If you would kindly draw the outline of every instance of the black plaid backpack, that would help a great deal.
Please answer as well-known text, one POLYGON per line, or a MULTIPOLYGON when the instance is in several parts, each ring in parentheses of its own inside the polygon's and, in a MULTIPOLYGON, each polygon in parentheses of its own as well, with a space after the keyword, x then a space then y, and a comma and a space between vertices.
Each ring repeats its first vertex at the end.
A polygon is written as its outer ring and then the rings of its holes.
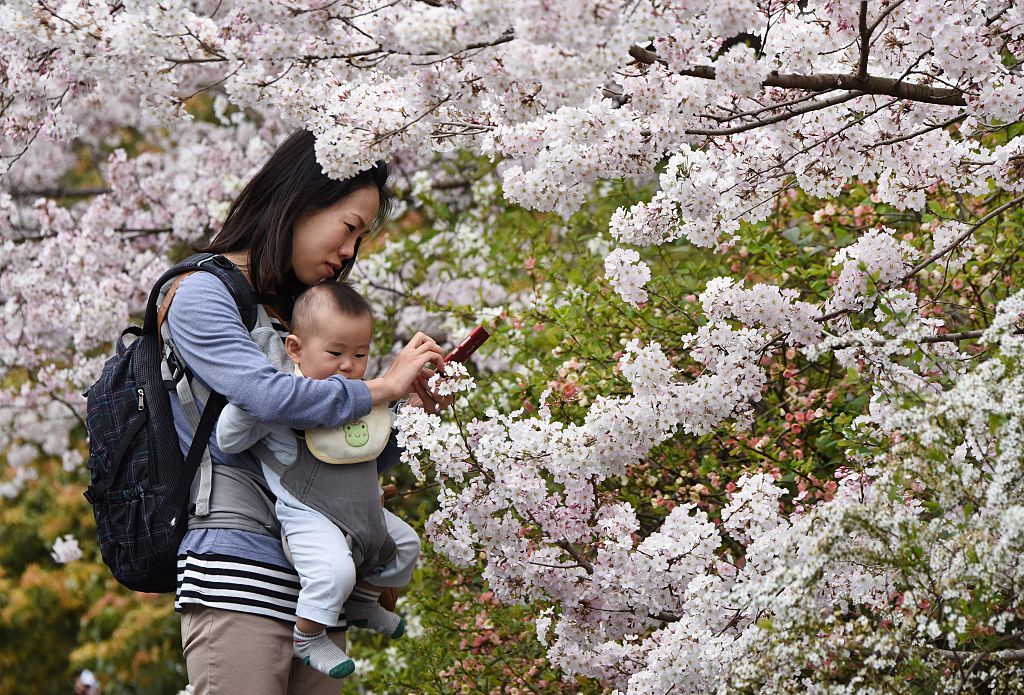
POLYGON ((160 325, 174 294, 170 294, 159 308, 163 288, 175 278, 191 272, 212 272, 226 285, 235 300, 248 331, 256 324, 256 300, 253 290, 239 269, 223 256, 205 253, 189 257, 164 273, 150 293, 143 327, 128 326, 116 341, 116 353, 105 363, 100 378, 87 392, 87 428, 89 435, 91 484, 84 494, 93 507, 101 554, 117 581, 132 590, 146 592, 173 592, 176 584, 177 548, 187 528, 189 491, 217 418, 226 401, 222 395, 212 392, 195 431, 187 456, 183 456, 173 420, 168 390, 175 388, 177 379, 192 377, 179 367, 170 381, 160 367, 166 355, 160 336, 160 325), (135 336, 127 345, 126 337, 135 336))

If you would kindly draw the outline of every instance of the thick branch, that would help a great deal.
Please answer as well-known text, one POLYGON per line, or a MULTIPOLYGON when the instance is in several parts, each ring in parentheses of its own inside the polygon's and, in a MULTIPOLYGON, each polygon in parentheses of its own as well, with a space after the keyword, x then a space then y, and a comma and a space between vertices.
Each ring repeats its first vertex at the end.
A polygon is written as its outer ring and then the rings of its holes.
POLYGON ((962 340, 966 340, 979 338, 985 332, 982 330, 974 330, 955 333, 951 333, 922 337, 917 339, 916 342, 926 344, 945 342, 958 342, 962 340))
POLYGON ((578 549, 571 543, 567 541, 560 541, 556 544, 564 550, 589 574, 594 574, 594 569, 592 563, 582 556, 578 549))
POLYGON ((82 188, 69 188, 57 187, 59 188, 25 189, 14 189, 10 191, 11 195, 18 198, 37 198, 41 197, 50 198, 67 198, 90 197, 111 193, 111 189, 104 187, 82 188))
POLYGON ((870 41, 871 31, 868 26, 867 19, 868 4, 867 0, 861 0, 859 11, 859 37, 861 45, 857 74, 858 78, 866 78, 868 74, 868 63, 870 47, 870 41))
MULTIPOLYGON (((837 89, 889 96, 910 101, 955 106, 967 106, 963 93, 960 89, 938 88, 905 82, 898 79, 868 75, 861 77, 855 74, 827 74, 805 75, 773 72, 763 81, 762 86, 818 91, 837 89)), ((667 64, 657 54, 637 45, 630 47, 630 55, 640 63, 649 64, 657 62, 667 64)), ((679 74, 702 79, 716 80, 716 69, 711 66, 696 66, 682 69, 679 74)))

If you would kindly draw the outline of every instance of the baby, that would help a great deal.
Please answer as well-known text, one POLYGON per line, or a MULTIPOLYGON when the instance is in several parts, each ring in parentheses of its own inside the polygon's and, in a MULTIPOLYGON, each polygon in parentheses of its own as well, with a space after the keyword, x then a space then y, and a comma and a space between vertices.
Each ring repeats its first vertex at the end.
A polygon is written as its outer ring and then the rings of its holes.
MULTIPOLYGON (((419 538, 410 526, 381 506, 378 473, 398 463, 399 457, 390 413, 380 405, 368 416, 337 430, 311 430, 301 434, 285 426, 260 422, 245 411, 228 404, 218 419, 217 440, 221 450, 231 453, 252 449, 260 460, 268 485, 277 498, 276 513, 300 581, 294 636, 294 653, 312 667, 334 678, 342 678, 354 672, 354 661, 327 637, 325 627, 336 625, 343 607, 349 624, 368 627, 394 639, 404 633, 405 620, 377 604, 381 589, 407 585, 420 552, 419 538)), ((284 350, 295 374, 319 380, 338 375, 352 380, 364 377, 373 329, 372 310, 366 300, 347 284, 325 283, 311 287, 296 300, 284 350)), ((270 358, 282 369, 281 343, 276 334, 259 336, 252 334, 270 358)))

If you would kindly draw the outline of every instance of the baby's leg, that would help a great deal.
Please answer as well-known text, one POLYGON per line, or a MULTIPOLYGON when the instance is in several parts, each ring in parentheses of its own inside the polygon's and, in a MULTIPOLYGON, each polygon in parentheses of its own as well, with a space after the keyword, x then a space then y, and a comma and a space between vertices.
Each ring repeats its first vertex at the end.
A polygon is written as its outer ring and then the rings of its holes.
POLYGON ((350 625, 368 628, 395 640, 405 633, 405 620, 398 615, 386 609, 379 604, 381 589, 360 581, 344 606, 347 620, 350 625))
POLYGON ((388 510, 384 510, 384 514, 388 532, 396 545, 397 550, 394 557, 390 562, 375 569, 373 574, 364 578, 366 582, 377 587, 400 587, 405 586, 410 582, 413 571, 418 561, 421 549, 419 537, 410 525, 388 510))
POLYGON ((300 503, 290 495, 279 495, 276 509, 297 571, 300 577, 300 591, 296 611, 298 618, 293 638, 294 652, 307 663, 322 672, 336 678, 347 676, 354 671, 354 663, 345 652, 330 641, 324 629, 328 625, 336 624, 342 605, 355 584, 355 570, 349 546, 340 529, 322 515, 300 503))
POLYGON ((350 548, 341 530, 333 523, 320 513, 296 501, 279 497, 276 508, 296 569, 300 576, 300 591, 296 613, 300 617, 325 625, 335 625, 343 604, 355 585, 356 576, 350 548))
POLYGON ((345 607, 346 615, 350 623, 375 630, 392 638, 398 638, 404 633, 405 621, 401 617, 379 605, 378 601, 382 587, 400 587, 408 584, 420 553, 420 545, 419 538, 410 526, 389 511, 384 511, 388 531, 396 545, 396 553, 390 562, 375 569, 375 571, 358 583, 345 607))

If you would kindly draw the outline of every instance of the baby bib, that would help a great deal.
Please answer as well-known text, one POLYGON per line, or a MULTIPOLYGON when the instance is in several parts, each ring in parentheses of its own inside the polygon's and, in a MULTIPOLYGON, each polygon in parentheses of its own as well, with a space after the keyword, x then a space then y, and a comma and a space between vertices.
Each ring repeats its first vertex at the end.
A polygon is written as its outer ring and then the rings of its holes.
POLYGON ((310 451, 317 459, 330 464, 351 464, 375 459, 385 447, 391 435, 391 414, 386 405, 378 405, 366 416, 342 426, 334 428, 321 428, 306 430, 306 444, 310 451))

